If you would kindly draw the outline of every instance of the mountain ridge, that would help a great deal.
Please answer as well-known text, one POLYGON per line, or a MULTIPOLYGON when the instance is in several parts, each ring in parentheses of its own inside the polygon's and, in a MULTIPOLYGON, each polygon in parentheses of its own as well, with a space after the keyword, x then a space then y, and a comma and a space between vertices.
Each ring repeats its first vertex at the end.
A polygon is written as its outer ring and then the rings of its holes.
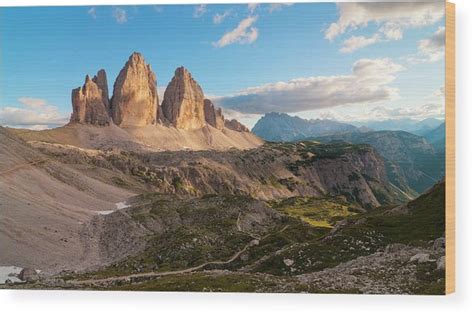
POLYGON ((290 141, 301 140, 305 138, 326 135, 336 133, 341 133, 354 131, 358 130, 355 126, 348 124, 326 119, 307 120, 296 116, 293 117, 284 113, 271 112, 264 115, 255 125, 252 129, 252 132, 268 141, 290 141))

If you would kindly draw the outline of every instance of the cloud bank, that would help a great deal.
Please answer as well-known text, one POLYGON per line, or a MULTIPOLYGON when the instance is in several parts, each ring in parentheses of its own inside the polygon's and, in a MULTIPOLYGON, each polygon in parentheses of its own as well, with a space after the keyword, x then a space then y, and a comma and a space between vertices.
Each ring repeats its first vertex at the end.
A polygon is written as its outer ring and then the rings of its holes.
POLYGON ((290 113, 339 106, 339 105, 373 103, 392 99, 398 95, 398 89, 389 86, 395 79, 395 74, 404 68, 389 59, 362 59, 353 63, 352 74, 336 76, 322 76, 293 79, 287 82, 278 82, 245 89, 233 96, 214 98, 215 103, 229 110, 252 114, 263 114, 269 112, 285 112, 290 113))
POLYGON ((441 118, 445 115, 445 110, 444 105, 440 103, 434 104, 430 104, 426 104, 416 107, 407 107, 389 108, 380 106, 375 108, 370 111, 366 119, 375 120, 399 119, 408 118, 418 120, 429 118, 441 118))
POLYGON ((379 27, 375 34, 369 37, 364 37, 360 36, 344 41, 341 52, 350 52, 381 41, 398 40, 403 39, 403 34, 406 29, 431 25, 441 20, 444 16, 444 5, 440 2, 398 2, 385 3, 381 2, 379 3, 338 3, 339 17, 338 21, 331 24, 325 31, 325 38, 331 41, 344 34, 351 31, 366 27, 371 23, 376 23, 379 27))
POLYGON ((5 125, 13 127, 22 127, 36 129, 42 129, 64 125, 68 122, 68 117, 60 112, 56 106, 48 104, 46 100, 42 99, 26 97, 22 97, 17 100, 22 104, 22 107, 14 107, 8 106, 0 108, 0 125, 5 125))

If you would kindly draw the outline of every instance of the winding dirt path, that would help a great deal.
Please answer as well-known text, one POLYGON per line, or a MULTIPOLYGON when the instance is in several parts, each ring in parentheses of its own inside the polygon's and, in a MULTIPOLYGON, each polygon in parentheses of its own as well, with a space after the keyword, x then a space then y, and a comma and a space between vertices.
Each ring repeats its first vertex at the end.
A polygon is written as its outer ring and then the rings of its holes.
POLYGON ((280 233, 286 230, 289 226, 288 224, 281 229, 274 233, 270 233, 266 235, 260 239, 254 239, 247 244, 240 250, 227 260, 223 261, 214 261, 206 262, 196 266, 180 270, 164 272, 152 272, 135 274, 120 276, 111 277, 100 279, 74 280, 67 281, 68 283, 81 285, 84 284, 98 284, 111 282, 116 281, 129 281, 135 278, 154 278, 172 275, 176 275, 188 273, 200 270, 207 266, 212 265, 223 265, 228 264, 234 261, 251 246, 259 245, 254 240, 263 240, 273 234, 280 233))
POLYGON ((50 159, 45 158, 47 159, 42 159, 36 160, 26 163, 18 165, 8 170, 1 172, 0 171, 0 176, 6 175, 16 171, 20 169, 36 165, 42 163, 46 162, 50 159))

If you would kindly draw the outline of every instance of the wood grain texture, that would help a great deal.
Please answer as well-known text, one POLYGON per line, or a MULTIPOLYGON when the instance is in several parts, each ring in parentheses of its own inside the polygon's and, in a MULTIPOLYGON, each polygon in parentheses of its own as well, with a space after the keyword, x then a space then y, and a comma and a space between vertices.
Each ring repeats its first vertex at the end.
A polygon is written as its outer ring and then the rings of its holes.
POLYGON ((455 292, 455 4, 447 2, 446 5, 446 80, 445 85, 446 91, 445 95, 446 115, 446 208, 446 294, 455 292))

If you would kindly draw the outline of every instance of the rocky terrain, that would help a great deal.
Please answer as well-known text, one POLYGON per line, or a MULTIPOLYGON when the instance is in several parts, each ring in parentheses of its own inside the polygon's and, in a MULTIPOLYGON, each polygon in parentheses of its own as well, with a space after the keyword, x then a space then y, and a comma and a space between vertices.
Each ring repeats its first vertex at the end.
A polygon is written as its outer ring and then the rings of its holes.
POLYGON ((385 130, 374 131, 365 127, 357 128, 351 125, 329 120, 308 120, 279 113, 269 113, 259 120, 252 130, 256 134, 269 141, 283 141, 288 142, 300 140, 316 140, 324 142, 337 141, 344 141, 357 144, 368 144, 375 148, 385 160, 386 169, 390 182, 397 188, 412 199, 430 187, 444 176, 444 164, 445 124, 441 121, 434 119, 427 119, 422 121, 410 120, 392 120, 371 124, 377 130, 384 126, 385 130), (414 130, 415 134, 399 130, 404 128, 414 130))
POLYGON ((69 166, 35 149, 12 134, 0 126, 0 240, 2 247, 0 254, 0 266, 17 266, 40 269, 46 272, 53 272, 68 268, 80 269, 91 266, 95 257, 87 257, 80 234, 85 225, 95 216, 104 211, 115 210, 117 203, 125 200, 141 190, 138 184, 135 189, 125 189, 111 183, 111 171, 98 169, 89 175, 80 169, 69 166))
POLYGON ((200 196, 208 194, 223 194, 250 195, 256 198, 266 200, 296 196, 312 196, 339 195, 357 203, 362 207, 371 208, 386 204, 398 203, 408 199, 405 195, 391 186, 386 173, 383 160, 374 149, 366 145, 336 144, 327 145, 309 141, 296 144, 266 144, 258 148, 243 151, 233 150, 224 152, 208 151, 184 152, 129 152, 114 150, 84 150, 57 144, 53 145, 41 142, 30 143, 42 152, 71 166, 91 169, 104 168, 128 177, 130 181, 135 181, 148 185, 149 189, 162 193, 200 196))
POLYGON ((41 131, 0 128, 0 281, 0 288, 214 291, 435 294, 444 294, 444 219, 445 189, 441 161, 432 145, 422 137, 404 132, 362 132, 349 125, 322 120, 307 121, 302 131, 298 118, 270 113, 258 123, 273 126, 272 121, 288 121, 282 129, 288 137, 277 137, 278 141, 318 135, 317 139, 294 142, 264 142, 235 119, 225 119, 221 108, 216 107, 187 69, 179 66, 167 87, 161 105, 158 98, 156 76, 141 54, 133 53, 120 72, 109 95, 106 71, 102 69, 71 92, 73 114, 65 127, 41 131))
POLYGON ((198 150, 211 149, 226 150, 230 148, 246 149, 261 146, 264 142, 235 119, 229 120, 225 119, 221 108, 216 108, 205 95, 201 87, 186 68, 179 66, 165 91, 163 102, 160 105, 157 89, 157 78, 151 67, 140 53, 135 52, 129 58, 117 77, 113 85, 113 93, 109 99, 106 71, 102 69, 91 79, 87 75, 84 85, 72 91, 72 115, 68 125, 54 129, 41 131, 17 130, 15 134, 28 141, 40 141, 70 145, 85 148, 120 148, 126 150, 158 151, 163 150, 198 150))
POLYGON ((387 172, 393 184, 410 195, 416 195, 423 192, 443 177, 445 169, 444 162, 444 149, 441 155, 425 138, 403 131, 378 131, 361 133, 356 132, 326 136, 318 139, 324 142, 335 141, 345 141, 351 143, 362 143, 370 145, 375 148, 386 161, 387 172))
POLYGON ((390 184, 383 159, 371 146, 361 144, 305 142, 295 143, 271 143, 249 150, 209 151, 130 152, 117 149, 84 149, 70 145, 23 141, 9 130, 1 128, 0 142, 4 147, 0 164, 2 200, 0 207, 2 216, 1 241, 5 248, 0 255, 2 265, 22 267, 25 274, 0 287, 28 288, 226 291, 358 293, 444 293, 443 247, 444 213, 444 181, 411 202, 390 184), (52 253, 44 254, 45 248, 52 253))
POLYGON ((139 250, 103 268, 81 272, 64 272, 56 276, 35 279, 23 284, 11 284, 10 287, 85 289, 212 291, 347 293, 400 294, 444 294, 444 240, 443 236, 444 212, 444 181, 417 199, 399 207, 380 208, 369 212, 343 210, 351 204, 328 198, 322 206, 304 199, 281 203, 266 203, 249 197, 209 195, 198 198, 186 197, 177 198, 155 193, 142 195, 131 200, 131 207, 104 217, 96 232, 100 235, 102 252, 119 252, 122 247, 141 238, 139 250), (340 205, 333 207, 333 213, 326 212, 318 217, 329 224, 323 227, 310 224, 301 219, 307 216, 304 211, 292 216, 285 215, 297 204, 303 204, 314 212, 319 212, 327 206, 328 202, 340 205), (114 227, 121 220, 124 231, 114 227))

